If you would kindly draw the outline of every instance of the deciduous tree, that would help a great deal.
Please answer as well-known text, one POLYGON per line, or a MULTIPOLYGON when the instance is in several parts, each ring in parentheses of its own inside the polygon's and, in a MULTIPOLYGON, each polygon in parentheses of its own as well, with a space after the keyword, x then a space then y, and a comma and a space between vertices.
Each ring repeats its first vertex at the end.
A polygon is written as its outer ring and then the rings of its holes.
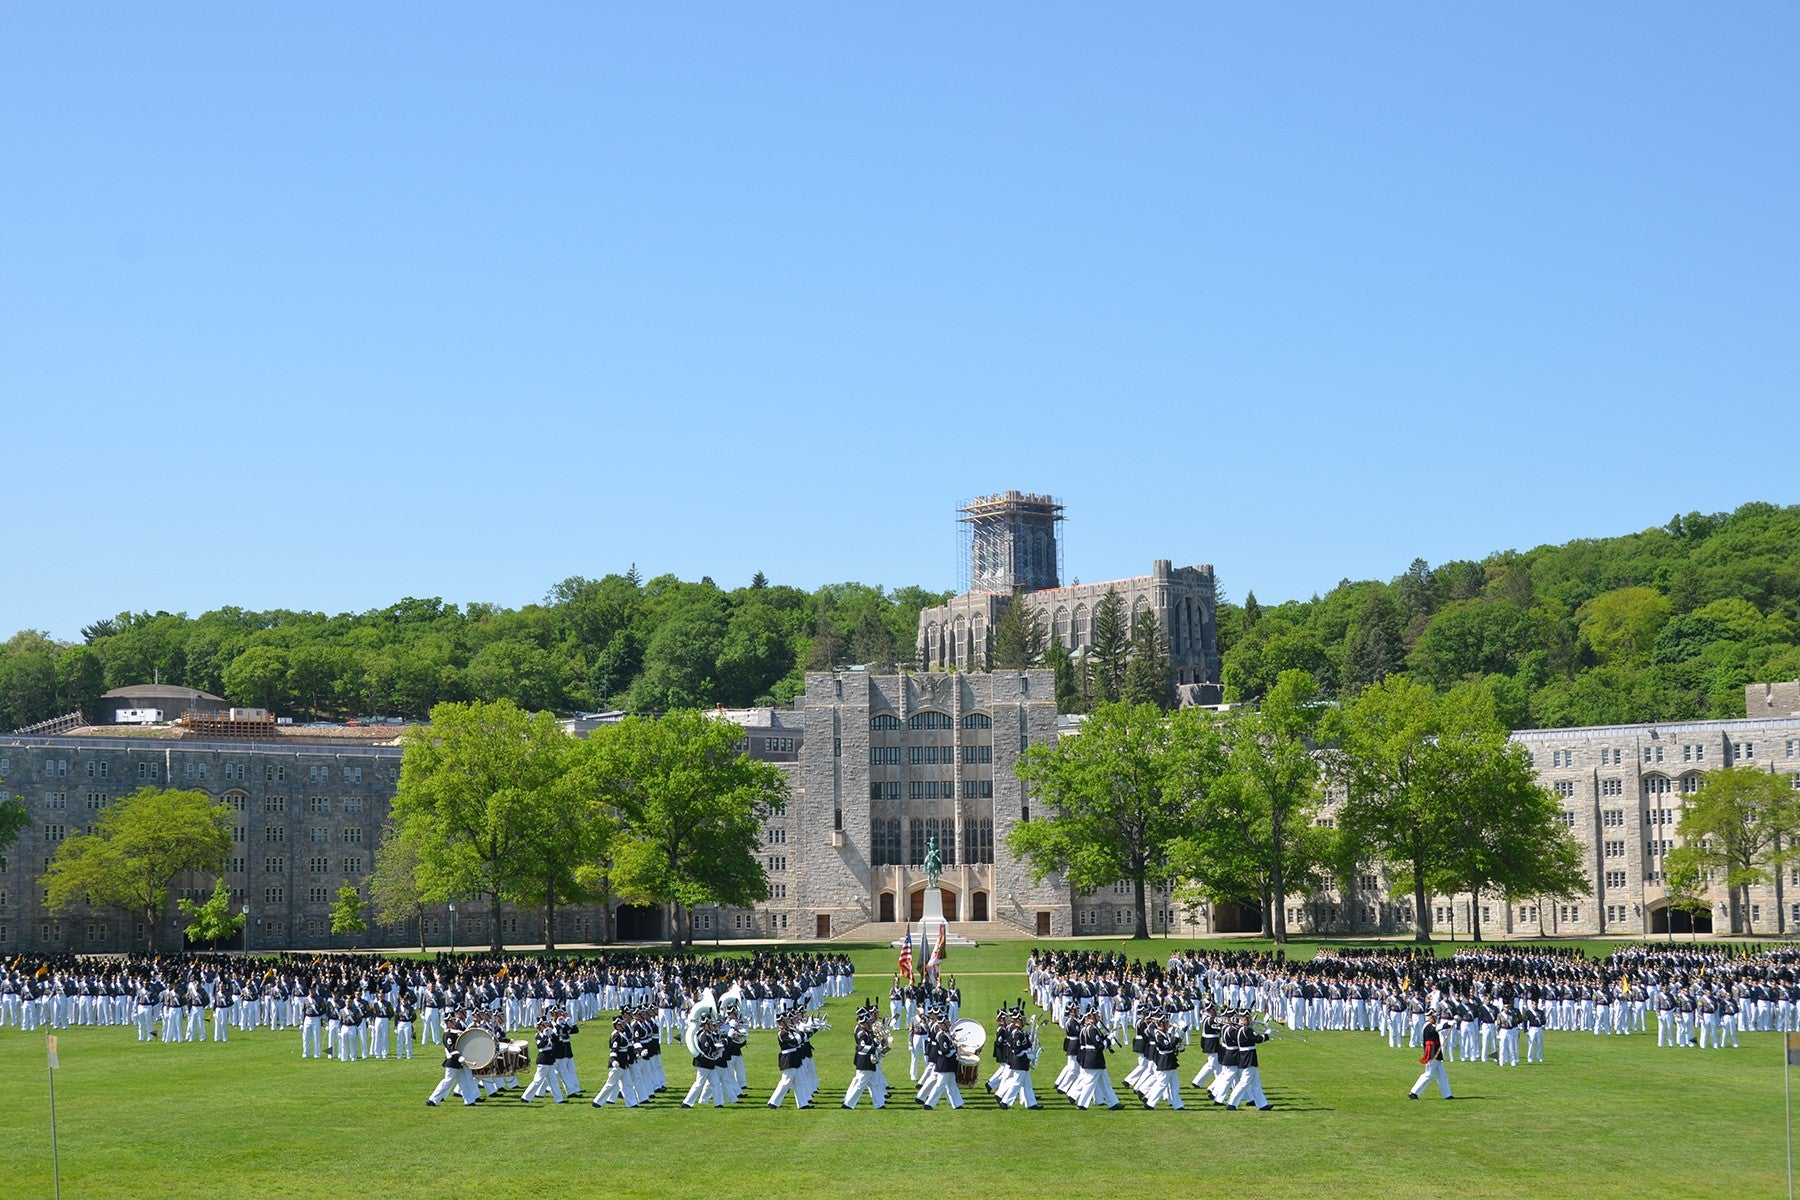
POLYGON ((581 791, 596 797, 606 811, 618 814, 618 833, 611 841, 611 887, 616 894, 638 901, 672 906, 672 940, 677 946, 691 940, 691 911, 697 904, 749 905, 768 897, 768 886, 758 854, 762 844, 762 820, 774 807, 785 803, 785 777, 772 765, 750 759, 741 750, 742 728, 693 710, 677 710, 655 720, 633 717, 595 731, 580 750, 581 791))
POLYGON ((1174 843, 1190 829, 1195 797, 1218 768, 1217 738, 1192 710, 1171 717, 1154 705, 1101 705, 1085 722, 1079 736, 1027 750, 1017 767, 1018 776, 1036 795, 1032 820, 1015 825, 1006 839, 1012 852, 1028 861, 1035 882, 1061 870, 1074 888, 1088 890, 1128 881, 1133 888, 1134 938, 1148 937, 1146 888, 1170 882, 1177 869, 1171 853, 1174 843))
POLYGON ((367 925, 363 915, 364 904, 357 885, 346 881, 338 890, 330 915, 332 933, 337 936, 348 936, 353 938, 366 931, 367 925))
POLYGON ((1265 935, 1280 943, 1287 940, 1285 900, 1288 892, 1322 885, 1331 855, 1330 836, 1312 823, 1320 798, 1321 769, 1316 753, 1316 732, 1324 710, 1317 700, 1317 683, 1303 671, 1285 671, 1257 709, 1235 709, 1216 722, 1224 755, 1216 770, 1208 756, 1198 759, 1203 775, 1193 781, 1194 817, 1191 831, 1181 838, 1174 853, 1181 872, 1215 902, 1254 897, 1263 908, 1265 935))
POLYGON ((245 924, 246 916, 241 912, 233 912, 232 896, 223 876, 219 876, 213 891, 207 900, 199 903, 183 898, 177 901, 180 912, 189 921, 184 931, 190 942, 206 942, 210 949, 216 950, 219 941, 235 937, 245 924))
POLYGON ((1687 799, 1676 831, 1683 844, 1669 855, 1671 863, 1691 865, 1721 876, 1727 890, 1731 934, 1743 933, 1750 886, 1766 880, 1794 855, 1795 838, 1800 838, 1800 796, 1787 777, 1746 767, 1732 767, 1706 774, 1701 790, 1687 799))
POLYGON ((443 703, 433 708, 429 725, 411 727, 405 736, 400 780, 391 811, 403 837, 413 842, 422 894, 431 902, 479 897, 489 902, 490 949, 500 950, 500 904, 509 900, 532 904, 541 898, 540 838, 560 797, 570 741, 551 713, 526 714, 508 700, 486 703, 443 703))
POLYGON ((220 872, 233 841, 230 813, 203 792, 145 787, 117 800, 101 812, 92 833, 75 833, 60 845, 41 881, 46 891, 46 907, 55 912, 69 912, 83 905, 115 909, 143 923, 151 951, 156 949, 161 916, 168 905, 169 887, 178 876, 189 871, 220 872))

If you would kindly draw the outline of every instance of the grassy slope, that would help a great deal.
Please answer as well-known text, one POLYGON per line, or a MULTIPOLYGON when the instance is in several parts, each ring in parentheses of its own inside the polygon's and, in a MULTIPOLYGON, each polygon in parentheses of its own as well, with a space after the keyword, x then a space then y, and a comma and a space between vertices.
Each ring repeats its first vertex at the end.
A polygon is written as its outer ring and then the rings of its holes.
MULTIPOLYGON (((1780 1050, 1776 1035, 1745 1036, 1739 1052, 1657 1051, 1653 1038, 1549 1034, 1544 1068, 1451 1065, 1458 1102, 1405 1101, 1417 1059, 1370 1035, 1326 1034, 1278 1042, 1263 1052, 1265 1082, 1278 1111, 1226 1113, 1201 1102, 1186 1112, 1074 1112, 1049 1089, 1061 1056, 1051 1047, 1037 1076, 1045 1112, 999 1112, 984 1094, 961 1113, 913 1108, 768 1112, 760 1104, 685 1113, 670 1098, 642 1111, 493 1101, 472 1111, 420 1103, 441 1074, 431 1051, 409 1063, 302 1063, 296 1033, 242 1035, 226 1046, 137 1045, 129 1029, 64 1030, 57 1084, 64 1190, 69 1196, 297 1196, 418 1194, 453 1179, 452 1192, 541 1196, 569 1188, 631 1196, 797 1195, 852 1183, 856 1195, 898 1191, 926 1174, 980 1196, 1188 1194, 1236 1188, 1259 1197, 1543 1195, 1578 1190, 1587 1197, 1778 1195, 1785 1171, 1780 1050)), ((0 1066, 14 1085, 0 1092, 8 1196, 49 1196, 49 1141, 42 1039, 0 1032, 0 1066)), ((988 1024, 993 1008, 1021 993, 1023 947, 1001 946, 957 953, 968 1013, 988 1024)), ((831 1005, 836 1029, 819 1037, 823 1100, 834 1103, 848 1077, 849 1001, 831 1005)), ((761 1032, 751 1046, 753 1099, 764 1097, 774 1078, 771 1034, 761 1032)), ((599 1029, 577 1038, 577 1055, 589 1090, 602 1079, 599 1029)), ((867 991, 884 982, 893 956, 884 949, 856 953, 867 991)), ((669 1058, 671 1083, 684 1089, 692 1074, 679 1055, 669 1058)), ((904 1085, 905 1056, 889 1060, 889 1076, 904 1085)), ((1115 1056, 1115 1080, 1131 1064, 1115 1056)))

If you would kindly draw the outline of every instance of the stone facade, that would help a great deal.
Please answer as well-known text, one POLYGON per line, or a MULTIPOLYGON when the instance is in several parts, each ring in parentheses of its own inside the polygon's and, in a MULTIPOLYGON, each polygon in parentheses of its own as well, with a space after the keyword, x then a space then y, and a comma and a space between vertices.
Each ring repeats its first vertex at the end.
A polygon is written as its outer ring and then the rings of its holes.
MULTIPOLYGON (((1032 810, 1014 769, 1023 748, 1079 734, 1079 722, 1056 715, 1050 671, 883 675, 848 670, 809 675, 798 707, 721 713, 744 728, 744 751, 779 766, 791 784, 788 801, 766 819, 762 852, 772 897, 752 909, 702 907, 694 916, 699 939, 885 937, 923 902, 925 837, 939 839, 945 910, 967 936, 1108 936, 1129 932, 1131 895, 1123 884, 1073 896, 1060 876, 1033 885, 1027 866, 1005 853, 1006 834, 1032 810)), ((219 798, 238 818, 226 883, 251 910, 250 945, 259 950, 344 948, 351 941, 329 934, 329 912, 338 886, 367 875, 398 782, 398 746, 314 738, 278 745, 81 735, 0 738, 0 795, 22 797, 33 820, 0 861, 0 952, 121 952, 142 946, 144 932, 115 912, 56 918, 42 908, 39 878, 63 838, 92 822, 107 803, 143 785, 195 788, 219 798)), ((1431 897, 1437 931, 1468 931, 1475 916, 1489 936, 1662 935, 1670 919, 1662 874, 1684 801, 1713 769, 1744 764, 1782 776, 1800 791, 1800 712, 1769 716, 1767 697, 1800 699, 1799 682, 1748 688, 1749 719, 1517 732, 1582 848, 1593 893, 1549 908, 1492 897, 1431 897)), ((1288 928, 1295 933, 1400 934, 1413 928, 1411 901, 1390 899, 1388 878, 1368 871, 1349 890, 1288 899, 1288 928)), ((1254 931, 1261 915, 1249 904, 1202 905, 1190 910, 1165 890, 1149 896, 1151 931, 1178 935, 1254 931)), ((1800 930, 1800 867, 1751 890, 1747 921, 1758 936, 1789 936, 1800 930)), ((424 931, 430 944, 486 945, 488 913, 428 911, 424 931)), ((557 939, 563 943, 597 941, 606 913, 578 906, 558 913, 557 939)), ((658 938, 667 932, 661 912, 615 908, 621 938, 658 938)), ((539 914, 502 909, 502 939, 515 945, 542 942, 539 914)), ((418 935, 410 929, 372 929, 359 943, 410 944, 418 935)), ((178 879, 174 895, 205 899, 212 879, 178 879)), ((1701 928, 1726 928, 1721 887, 1701 928)), ((1334 796, 1320 818, 1333 821, 1334 796)), ((160 926, 165 946, 177 930, 160 926)))
MULTIPOLYGON (((1023 747, 1056 739, 1053 679, 1044 671, 976 676, 880 676, 846 671, 809 675, 801 706, 721 712, 744 729, 744 752, 780 767, 790 782, 789 800, 766 818, 761 854, 772 896, 753 908, 704 906, 693 915, 698 939, 838 937, 885 919, 884 903, 903 921, 923 886, 922 856, 876 849, 873 838, 894 828, 905 852, 929 827, 943 845, 945 905, 978 941, 984 924, 1055 935, 1070 933, 1068 893, 1055 879, 1034 886, 1025 867, 1005 855, 1004 836, 1029 808, 1013 768, 1023 747)), ((39 879, 61 840, 91 823, 106 804, 143 785, 191 788, 209 793, 237 813, 236 837, 225 877, 237 904, 250 904, 250 948, 262 950, 346 948, 352 940, 331 935, 329 914, 339 886, 368 875, 399 779, 400 747, 314 738, 293 746, 78 734, 64 737, 0 739, 0 793, 24 798, 33 823, 0 862, 0 951, 121 952, 146 944, 137 922, 106 911, 61 918, 44 911, 39 879)), ((486 906, 462 905, 455 915, 444 905, 425 914, 425 935, 430 944, 486 945, 489 935, 486 906)), ((603 910, 573 905, 557 913, 558 942, 590 942, 602 936, 603 910)), ((660 910, 615 906, 618 937, 627 940, 667 936, 666 917, 660 910)), ((196 876, 177 880, 159 934, 165 947, 179 939, 173 900, 210 896, 213 879, 196 876)), ((542 943, 541 915, 503 907, 501 937, 508 944, 542 943)), ((354 940, 361 944, 417 944, 416 929, 373 929, 354 940)))
MULTIPOLYGON (((400 751, 396 746, 311 741, 294 746, 77 735, 61 738, 0 738, 0 793, 24 798, 33 822, 6 854, 0 874, 0 950, 111 952, 143 947, 146 935, 136 919, 102 911, 74 918, 54 916, 44 910, 39 880, 62 839, 91 825, 109 803, 144 785, 206 791, 234 812, 235 826, 226 879, 237 904, 250 906, 249 937, 252 949, 323 948, 350 944, 331 935, 329 915, 337 888, 347 880, 359 882, 373 867, 374 853, 398 778, 400 751)), ((182 897, 204 900, 212 893, 212 876, 177 879, 159 936, 164 946, 180 940, 173 901, 182 897)))
POLYGON ((920 613, 916 649, 917 663, 925 670, 984 671, 992 630, 1009 604, 1025 603, 1041 624, 1047 637, 1057 635, 1072 656, 1092 647, 1094 612, 1110 590, 1116 592, 1122 603, 1128 635, 1145 613, 1153 614, 1169 645, 1172 676, 1184 700, 1193 703, 1215 702, 1219 677, 1214 570, 1209 564, 1174 568, 1169 560, 1156 560, 1150 574, 1126 579, 1020 592, 1016 601, 1011 593, 969 592, 920 613))
POLYGON ((1033 885, 1026 865, 1007 854, 1004 839, 1016 823, 1029 818, 1029 801, 1013 770, 1026 746, 1055 742, 1057 721, 1052 673, 1040 670, 976 675, 925 674, 881 676, 853 670, 808 675, 804 701, 808 736, 794 811, 804 850, 790 860, 796 878, 793 900, 815 933, 850 931, 860 924, 907 922, 923 902, 925 838, 936 836, 944 866, 940 879, 946 915, 979 941, 983 924, 999 923, 1025 934, 1065 935, 1071 931, 1068 889, 1054 878, 1033 885))

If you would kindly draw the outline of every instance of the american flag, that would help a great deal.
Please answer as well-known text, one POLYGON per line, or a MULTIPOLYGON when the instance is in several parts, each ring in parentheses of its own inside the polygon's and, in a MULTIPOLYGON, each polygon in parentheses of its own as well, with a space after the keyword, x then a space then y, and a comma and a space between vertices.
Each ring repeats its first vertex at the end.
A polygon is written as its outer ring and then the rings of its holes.
POLYGON ((901 951, 898 963, 898 971, 909 980, 912 978, 913 960, 912 934, 909 927, 906 941, 901 951))

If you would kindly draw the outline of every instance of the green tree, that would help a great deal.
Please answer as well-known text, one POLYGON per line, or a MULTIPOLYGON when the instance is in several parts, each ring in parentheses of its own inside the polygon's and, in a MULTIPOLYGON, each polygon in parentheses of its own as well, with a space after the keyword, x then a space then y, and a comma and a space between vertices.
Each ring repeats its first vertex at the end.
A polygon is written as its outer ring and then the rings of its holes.
POLYGON ((1045 655, 1046 660, 1052 671, 1056 704, 1059 713, 1076 713, 1083 710, 1076 668, 1058 633, 1052 631, 1045 655))
POLYGON ((31 822, 29 811, 22 798, 16 796, 0 797, 0 873, 5 872, 5 854, 26 829, 30 828, 31 822))
POLYGON ((1343 684, 1346 692, 1352 694, 1403 669, 1405 652, 1401 613, 1381 587, 1371 589, 1360 613, 1347 630, 1344 646, 1343 684))
POLYGON ((1153 704, 1166 712, 1176 706, 1175 686, 1167 642, 1153 613, 1147 610, 1139 614, 1132 632, 1130 653, 1121 685, 1122 699, 1129 704, 1153 704))
POLYGON ((1170 882, 1176 871, 1171 849, 1190 827, 1195 798, 1218 769, 1217 738, 1193 709, 1170 718, 1154 705, 1103 704, 1086 720, 1080 736, 1026 750, 1016 773, 1038 799, 1032 820, 1016 824, 1006 838, 1011 851, 1028 862, 1035 883, 1060 870, 1073 888, 1089 891, 1124 881, 1133 885, 1134 938, 1148 937, 1146 888, 1170 882))
POLYGON ((1118 701, 1123 696, 1124 678, 1131 651, 1131 645, 1127 631, 1124 604, 1116 589, 1109 587, 1094 609, 1091 644, 1086 648, 1087 667, 1086 678, 1091 703, 1097 706, 1118 701))
POLYGON ((1004 607, 991 632, 989 642, 989 669, 999 671, 1025 670, 1041 661, 1046 649, 1044 626, 1036 611, 1022 599, 1022 591, 1016 591, 1011 601, 1004 607))
POLYGON ((224 670, 222 679, 225 696, 237 705, 278 710, 285 707, 290 698, 287 689, 289 666, 287 655, 279 648, 267 645, 252 645, 238 654, 224 670))
POLYGON ((489 907, 490 950, 500 951, 500 905, 507 900, 535 900, 539 893, 541 832, 562 786, 570 740, 551 713, 526 714, 508 700, 489 703, 442 703, 432 708, 430 725, 410 727, 404 738, 400 781, 392 807, 393 820, 417 853, 416 873, 424 898, 432 902, 470 898, 486 899, 489 907))
POLYGON ((1648 664, 1660 631, 1673 615, 1669 601, 1653 588, 1640 586, 1617 589, 1595 597, 1581 606, 1576 613, 1578 628, 1603 664, 1636 667, 1648 664))
POLYGON ((1706 774, 1700 791, 1688 798, 1676 830, 1682 844, 1668 856, 1672 864, 1697 866, 1704 873, 1721 875, 1727 891, 1731 934, 1745 933, 1749 887, 1766 881, 1794 855, 1794 840, 1800 836, 1800 792, 1791 787, 1787 777, 1746 767, 1732 767, 1706 774))
POLYGON ((729 706, 740 707, 767 702, 773 688, 794 666, 794 656, 779 614, 773 606, 757 601, 740 605, 728 621, 717 659, 720 700, 729 706))
POLYGON ((183 898, 177 901, 179 912, 189 920, 184 932, 190 942, 205 942, 215 951, 219 941, 235 937, 243 928, 247 917, 241 912, 233 913, 232 896, 222 875, 216 881, 214 890, 206 901, 199 903, 183 898))
POLYGON ((1419 637, 1408 660, 1416 677, 1443 690, 1461 679, 1493 673, 1512 674, 1524 655, 1539 643, 1538 629, 1530 614, 1505 601, 1472 601, 1454 602, 1436 613, 1419 637))
POLYGON ((1664 876, 1669 912, 1668 925, 1668 937, 1673 938, 1673 912, 1678 911, 1686 913, 1690 920, 1690 940, 1698 940, 1698 919, 1711 913, 1711 902, 1706 895, 1706 883, 1704 869, 1692 857, 1680 855, 1677 850, 1666 858, 1664 876))
POLYGON ((368 877, 369 899, 378 924, 390 927, 412 926, 417 932, 421 955, 427 951, 424 921, 425 899, 418 877, 418 854, 416 842, 404 838, 400 829, 391 819, 385 827, 375 855, 373 873, 368 877))
POLYGON ((99 653, 87 645, 64 647, 56 660, 57 707, 69 711, 81 711, 92 723, 110 719, 110 714, 101 715, 101 697, 104 690, 104 665, 99 653))
POLYGON ((556 656, 525 639, 506 638, 487 644, 470 659, 464 673, 467 685, 476 699, 490 702, 505 699, 529 711, 549 711, 561 707, 565 693, 561 664, 556 656))
POLYGON ((636 712, 659 712, 681 708, 711 706, 715 699, 718 659, 726 626, 723 597, 715 589, 690 586, 665 605, 661 623, 647 642, 642 672, 630 688, 629 705, 636 712))
POLYGON ((1313 824, 1320 799, 1321 768, 1317 754, 1317 729, 1325 709, 1319 701, 1316 681, 1303 671, 1285 671, 1257 709, 1239 708, 1222 717, 1217 728, 1224 741, 1221 770, 1207 754, 1198 759, 1202 772, 1191 788, 1196 801, 1191 830, 1178 840, 1173 855, 1181 875, 1193 881, 1213 902, 1256 898, 1264 913, 1264 934, 1279 943, 1287 941, 1285 898, 1291 891, 1307 891, 1326 882, 1325 868, 1333 860, 1329 832, 1313 824))
POLYGON ((336 936, 347 936, 353 939, 368 928, 363 914, 364 904, 357 885, 347 881, 338 890, 330 913, 332 934, 336 936))
POLYGON ((1439 735, 1444 767, 1440 779, 1449 834, 1447 848, 1430 882, 1433 890, 1449 896, 1467 892, 1478 901, 1471 905, 1473 940, 1481 941, 1479 897, 1493 893, 1511 900, 1530 896, 1562 901, 1591 893, 1580 846, 1560 820, 1560 804, 1539 782, 1525 749, 1511 741, 1497 716, 1493 697, 1484 684, 1465 685, 1437 702, 1442 707, 1462 709, 1448 722, 1449 730, 1439 735))
POLYGON ((654 720, 633 717, 595 731, 582 748, 580 770, 585 791, 618 816, 618 834, 610 840, 611 885, 615 893, 638 901, 672 906, 672 941, 677 947, 690 941, 693 907, 706 903, 745 906, 767 898, 769 891, 758 854, 762 841, 762 819, 786 802, 786 778, 775 766, 751 759, 741 752, 742 728, 694 710, 680 710, 654 720))
POLYGON ((59 715, 56 668, 58 648, 45 634, 28 630, 16 634, 0 647, 0 726, 10 729, 23 727, 59 715))
POLYGON ((1428 687, 1398 675, 1370 687, 1340 713, 1331 770, 1348 791, 1338 819, 1346 860, 1378 859, 1399 869, 1400 881, 1413 892, 1417 941, 1430 940, 1429 886, 1449 860, 1452 817, 1446 756, 1440 752, 1446 728, 1435 694, 1428 687))
POLYGON ((144 923, 150 950, 156 950, 161 915, 168 905, 169 887, 178 876, 189 871, 220 872, 233 841, 230 813, 202 792, 145 787, 125 796, 102 811, 91 833, 75 833, 61 844, 40 881, 46 891, 46 908, 64 914, 83 905, 115 909, 144 923))
POLYGON ((1438 585, 1434 574, 1424 558, 1414 558, 1404 574, 1394 581, 1397 607, 1403 627, 1415 639, 1438 607, 1438 585))

